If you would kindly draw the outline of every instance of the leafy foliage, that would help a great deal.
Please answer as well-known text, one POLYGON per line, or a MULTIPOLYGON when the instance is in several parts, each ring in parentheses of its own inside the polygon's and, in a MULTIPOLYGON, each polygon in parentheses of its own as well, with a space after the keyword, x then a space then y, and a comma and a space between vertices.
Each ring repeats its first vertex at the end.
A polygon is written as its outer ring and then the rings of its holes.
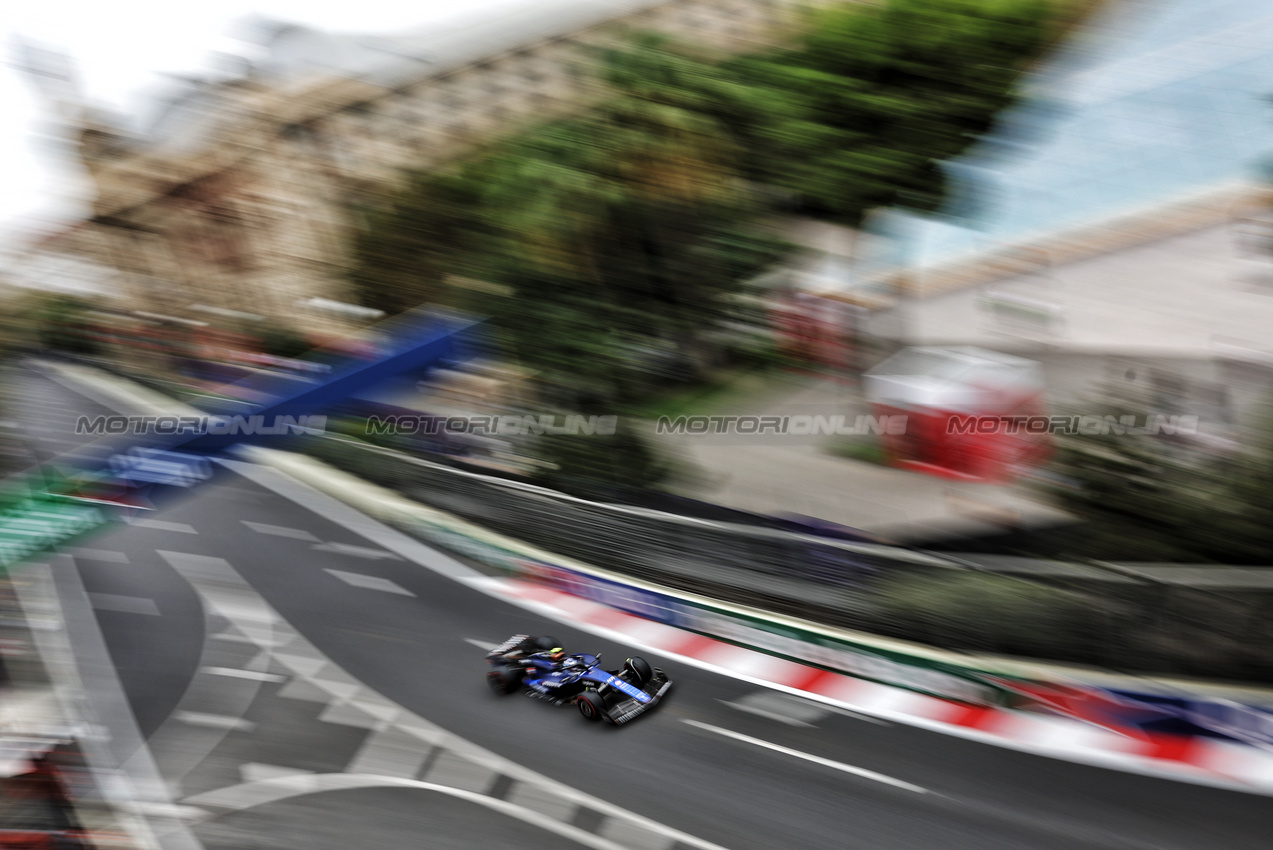
POLYGON ((938 161, 961 153, 1013 99, 1020 70, 1042 50, 1049 0, 892 0, 882 5, 839 4, 813 13, 791 46, 719 63, 657 35, 644 35, 599 55, 611 95, 578 117, 548 122, 498 144, 445 174, 416 174, 364 216, 351 277, 364 304, 394 313, 429 300, 490 315, 507 350, 573 407, 589 400, 628 402, 647 396, 663 383, 702 378, 725 297, 792 250, 761 226, 789 201, 806 212, 854 225, 873 207, 902 202, 930 210, 940 203, 945 187, 938 161), (456 285, 460 279, 494 284, 506 297, 456 285))
POLYGON ((297 358, 310 351, 313 347, 304 337, 285 326, 278 324, 271 323, 256 329, 262 349, 270 355, 287 358, 297 358))
POLYGON ((27 317, 35 327, 40 343, 50 349, 74 354, 91 355, 99 353, 100 346, 92 335, 91 323, 88 314, 93 307, 90 303, 71 295, 53 294, 42 294, 26 304, 27 317))
POLYGON ((539 483, 569 492, 599 486, 622 489, 652 487, 665 481, 673 473, 669 461, 658 454, 639 434, 628 428, 619 428, 615 434, 606 437, 562 435, 541 438, 538 454, 553 467, 538 477, 539 483))
POLYGON ((795 47, 760 56, 746 56, 725 66, 744 83, 731 87, 722 104, 726 119, 753 154, 749 162, 752 178, 790 191, 805 211, 856 227, 873 207, 901 205, 928 211, 940 207, 947 189, 940 162, 959 155, 992 127, 996 115, 1017 98, 1017 81, 1028 63, 1036 59, 1046 43, 1051 6, 1038 0, 891 0, 882 4, 836 4, 814 11, 795 47))
POLYGON ((1086 520, 1086 526, 1071 534, 1070 553, 1100 558, 1201 563, 1212 562, 1265 565, 1273 563, 1273 423, 1264 423, 1265 438, 1257 444, 1227 452, 1210 452, 1168 437, 1110 435, 1063 438, 1054 468, 1074 486, 1051 488, 1060 505, 1086 520))
POLYGON ((459 179, 451 174, 440 175, 413 173, 406 176, 404 184, 380 205, 362 210, 360 217, 363 224, 354 241, 351 281, 363 305, 394 315, 423 303, 440 301, 443 294, 442 278, 463 254, 480 250, 478 237, 483 231, 482 206, 476 183, 459 179))
POLYGON ((1002 576, 961 573, 934 576, 903 573, 887 580, 881 589, 879 607, 871 627, 876 631, 919 639, 938 646, 991 653, 1041 657, 1060 657, 1089 663, 1101 660, 1100 641, 1105 635, 1104 613, 1090 597, 1002 576))
POLYGON ((581 397, 610 401, 632 399, 673 376, 692 377, 697 372, 702 340, 722 312, 721 297, 786 253, 787 244, 763 234, 753 221, 760 207, 735 167, 733 145, 715 119, 680 105, 674 89, 666 98, 647 86, 621 92, 582 116, 549 123, 493 147, 483 155, 444 175, 415 175, 381 210, 373 211, 358 244, 355 278, 366 304, 393 312, 426 300, 443 301, 491 315, 506 347, 525 365, 538 371, 549 386, 570 388, 576 407, 581 397), (491 282, 509 294, 500 299, 446 285, 459 278, 491 282))

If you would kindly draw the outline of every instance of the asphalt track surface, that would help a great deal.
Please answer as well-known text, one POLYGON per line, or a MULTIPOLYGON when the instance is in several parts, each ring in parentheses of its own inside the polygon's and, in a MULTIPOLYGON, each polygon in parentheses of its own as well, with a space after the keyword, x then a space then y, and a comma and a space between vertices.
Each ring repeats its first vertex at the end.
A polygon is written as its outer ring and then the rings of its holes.
MULTIPOLYGON (((98 622, 142 733, 149 736, 174 709, 198 667, 204 627, 198 596, 157 550, 224 558, 310 642, 365 685, 450 731, 546 776, 730 850, 949 848, 1199 848, 1266 848, 1272 803, 1268 798, 1058 761, 900 725, 822 711, 804 724, 738 710, 760 691, 752 685, 648 654, 677 684, 660 710, 623 728, 586 724, 575 711, 517 697, 497 698, 484 688, 482 653, 472 643, 494 643, 516 632, 550 632, 578 651, 600 652, 612 664, 634 651, 532 614, 408 561, 369 554, 379 547, 353 531, 230 472, 153 518, 174 526, 117 528, 80 545, 127 556, 127 563, 90 557, 75 559, 85 586, 96 598, 153 600, 153 611, 97 610, 98 622), (388 580, 407 594, 354 586, 328 570, 388 580), (252 531, 244 521, 296 530, 332 546, 252 531)), ((537 846, 544 836, 513 841, 504 832, 464 837, 465 818, 444 817, 403 788, 328 792, 326 805, 314 808, 312 796, 231 816, 272 839, 262 846, 327 846, 316 838, 293 845, 294 823, 320 828, 324 811, 336 835, 358 826, 361 846, 402 846, 403 824, 415 824, 418 846, 537 846)), ((28 381, 29 411, 98 412, 93 401, 41 377, 28 381)), ((41 451, 64 450, 70 438, 50 414, 23 418, 41 451)))

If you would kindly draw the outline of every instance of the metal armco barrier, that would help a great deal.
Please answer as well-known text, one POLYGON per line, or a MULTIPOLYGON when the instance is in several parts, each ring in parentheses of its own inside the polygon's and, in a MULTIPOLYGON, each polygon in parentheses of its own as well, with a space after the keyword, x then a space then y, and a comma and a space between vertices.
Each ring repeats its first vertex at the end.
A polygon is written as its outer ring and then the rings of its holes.
POLYGON ((682 516, 641 508, 592 502, 516 481, 470 472, 344 439, 329 437, 307 441, 307 452, 436 509, 459 516, 497 532, 581 562, 678 589, 802 616, 815 606, 827 623, 848 628, 861 627, 860 613, 869 605, 869 587, 879 576, 904 571, 945 572, 964 569, 950 560, 894 547, 682 516))

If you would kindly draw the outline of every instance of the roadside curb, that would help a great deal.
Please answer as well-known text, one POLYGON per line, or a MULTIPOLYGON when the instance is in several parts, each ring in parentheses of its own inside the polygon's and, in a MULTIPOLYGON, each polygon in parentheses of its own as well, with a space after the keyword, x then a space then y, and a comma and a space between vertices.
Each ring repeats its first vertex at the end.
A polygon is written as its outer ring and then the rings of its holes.
POLYGON ((863 714, 1039 755, 1176 780, 1273 796, 1273 754, 1257 748, 1208 738, 1159 735, 1121 735, 1107 729, 1058 716, 954 702, 802 664, 632 615, 552 588, 516 579, 484 578, 469 582, 551 619, 687 663, 770 688, 863 714))

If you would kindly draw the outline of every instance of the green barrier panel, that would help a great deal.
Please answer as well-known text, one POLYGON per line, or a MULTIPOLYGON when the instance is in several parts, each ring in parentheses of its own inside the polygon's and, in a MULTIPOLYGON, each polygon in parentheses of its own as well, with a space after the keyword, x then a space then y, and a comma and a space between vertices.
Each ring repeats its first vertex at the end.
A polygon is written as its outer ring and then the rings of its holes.
POLYGON ((42 486, 46 478, 31 476, 14 484, 0 494, 0 569, 4 571, 40 552, 56 548, 84 534, 112 523, 111 517, 101 508, 44 491, 42 486))

